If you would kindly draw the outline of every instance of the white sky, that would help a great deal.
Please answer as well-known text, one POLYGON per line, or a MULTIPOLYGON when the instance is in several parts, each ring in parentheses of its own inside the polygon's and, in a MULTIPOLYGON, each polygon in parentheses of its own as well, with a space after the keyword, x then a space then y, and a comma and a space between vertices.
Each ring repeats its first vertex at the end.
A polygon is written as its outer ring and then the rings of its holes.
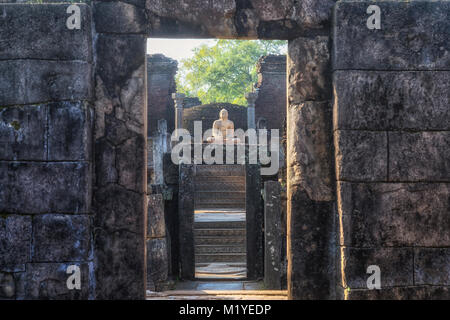
POLYGON ((150 54, 154 54, 159 53, 169 57, 178 61, 182 59, 189 58, 193 56, 192 49, 201 45, 202 44, 213 44, 215 40, 209 39, 156 39, 152 38, 147 40, 147 52, 150 54))

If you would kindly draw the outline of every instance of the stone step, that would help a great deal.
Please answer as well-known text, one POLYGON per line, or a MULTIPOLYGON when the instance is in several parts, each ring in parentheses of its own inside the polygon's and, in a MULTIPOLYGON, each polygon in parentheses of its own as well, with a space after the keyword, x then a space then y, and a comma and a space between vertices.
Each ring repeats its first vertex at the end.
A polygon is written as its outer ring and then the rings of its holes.
POLYGON ((195 263, 217 262, 245 262, 246 260, 246 254, 244 253, 235 253, 233 254, 196 254, 195 257, 195 263))
POLYGON ((205 254, 224 253, 226 254, 231 253, 246 253, 246 247, 243 245, 213 245, 207 244, 209 245, 196 245, 195 248, 195 253, 198 254, 205 254))
POLYGON ((194 241, 196 245, 245 245, 246 241, 246 238, 241 236, 229 236, 225 237, 205 236, 198 236, 197 238, 196 236, 194 241))
POLYGON ((214 228, 223 229, 245 229, 246 227, 246 222, 244 221, 208 221, 204 222, 195 222, 194 224, 194 228, 197 229, 216 229, 214 228))
POLYGON ((235 176, 197 176, 199 175, 195 176, 195 182, 214 183, 218 181, 226 183, 244 183, 245 185, 246 178, 245 180, 245 176, 241 175, 235 176))
POLYGON ((195 192, 239 192, 244 193, 244 197, 245 195, 246 189, 245 184, 231 183, 212 183, 214 184, 206 183, 196 183, 194 184, 195 188, 195 192))
POLYGON ((239 165, 199 165, 197 166, 196 167, 196 176, 198 177, 209 176, 213 176, 217 177, 222 176, 245 176, 245 166, 239 165))
POLYGON ((196 191, 195 198, 196 200, 200 199, 201 200, 212 200, 210 201, 219 200, 239 200, 239 202, 245 201, 246 196, 245 192, 237 191, 225 191, 221 192, 211 191, 201 191, 197 192, 196 191))
POLYGON ((225 236, 223 237, 234 236, 238 236, 245 237, 246 233, 246 229, 223 228, 219 229, 220 228, 213 228, 211 229, 194 229, 194 235, 195 237, 208 236, 213 236, 218 237, 225 236))
POLYGON ((223 202, 225 203, 196 203, 194 207, 198 210, 219 209, 228 209, 241 210, 245 210, 245 203, 233 203, 227 202, 229 203, 223 202))

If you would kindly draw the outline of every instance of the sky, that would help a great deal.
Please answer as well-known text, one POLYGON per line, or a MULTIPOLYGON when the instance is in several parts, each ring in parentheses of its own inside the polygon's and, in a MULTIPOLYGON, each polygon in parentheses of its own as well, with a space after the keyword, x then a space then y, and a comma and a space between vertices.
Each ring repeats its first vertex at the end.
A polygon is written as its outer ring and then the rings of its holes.
POLYGON ((173 59, 179 61, 183 59, 192 57, 193 55, 192 49, 199 46, 203 44, 213 44, 215 40, 209 39, 156 39, 152 38, 147 40, 147 52, 150 54, 160 53, 173 59))

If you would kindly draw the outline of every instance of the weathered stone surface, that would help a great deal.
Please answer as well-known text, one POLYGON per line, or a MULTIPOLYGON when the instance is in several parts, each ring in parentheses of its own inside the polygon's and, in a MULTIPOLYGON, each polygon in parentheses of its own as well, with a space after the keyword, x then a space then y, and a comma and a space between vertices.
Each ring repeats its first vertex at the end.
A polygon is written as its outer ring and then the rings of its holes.
POLYGON ((330 23, 334 0, 322 0, 318 1, 306 0, 299 1, 289 0, 283 0, 276 2, 265 0, 234 1, 230 0, 224 1, 212 1, 206 4, 203 0, 154 1, 146 0, 146 6, 149 11, 150 31, 152 36, 163 37, 223 37, 228 38, 233 37, 254 39, 258 38, 267 39, 292 39, 306 33, 325 29, 330 23))
POLYGON ((282 269, 285 256, 282 250, 283 246, 282 243, 285 239, 286 233, 283 229, 281 206, 281 191, 279 182, 273 181, 267 181, 264 185, 264 248, 265 252, 264 257, 264 281, 265 289, 272 290, 282 290, 282 278, 285 271, 282 269))
POLYGON ((32 261, 37 262, 84 261, 88 260, 91 243, 91 224, 90 217, 86 215, 62 215, 48 214, 34 217, 33 222, 33 244, 32 261))
POLYGON ((47 155, 45 147, 46 133, 47 107, 43 105, 36 106, 12 107, 0 108, 0 160, 45 160, 47 155))
POLYGON ((169 261, 168 260, 168 251, 166 238, 159 239, 153 239, 147 240, 147 281, 154 286, 154 290, 158 291, 162 289, 164 283, 168 278, 169 261))
POLYGON ((337 179, 341 181, 386 181, 388 176, 387 174, 388 162, 388 141, 386 132, 354 131, 340 130, 335 132, 336 172, 337 179))
POLYGON ((166 230, 164 212, 164 202, 162 194, 153 194, 148 196, 148 219, 147 236, 153 238, 162 237, 166 237, 166 230))
POLYGON ((115 184, 111 184, 97 191, 94 198, 96 211, 95 222, 95 242, 94 246, 96 258, 96 298, 101 299, 143 299, 145 294, 145 285, 146 259, 144 254, 145 250, 145 195, 127 190, 115 184))
POLYGON ((448 107, 450 103, 450 72, 385 72, 353 71, 335 71, 334 76, 334 125, 335 129, 391 130, 398 129, 425 130, 450 130, 450 111, 448 107))
POLYGON ((370 30, 365 26, 370 15, 366 11, 371 2, 341 2, 336 3, 335 12, 334 43, 334 69, 395 70, 450 70, 450 45, 448 41, 450 34, 450 4, 446 1, 414 1, 410 2, 396 1, 377 3, 381 10, 381 30, 370 30))
POLYGON ((392 181, 450 181, 450 131, 444 131, 442 132, 420 132, 416 133, 404 132, 389 132, 389 179, 392 181))
POLYGON ((288 99, 290 104, 300 104, 306 101, 322 101, 331 99, 331 92, 332 86, 330 81, 331 75, 331 62, 329 37, 325 36, 319 36, 314 38, 298 38, 289 42, 288 63, 288 99))
POLYGON ((341 245, 363 247, 386 246, 422 246, 445 247, 450 245, 450 235, 448 231, 450 227, 448 196, 450 185, 446 183, 373 183, 369 184, 338 182, 339 211, 342 221, 341 245))
POLYGON ((0 79, 0 91, 3 93, 0 96, 0 105, 32 104, 50 101, 69 100, 84 100, 90 98, 91 80, 91 67, 89 63, 78 61, 20 60, 0 61, 0 73, 2 76, 0 79))
MULTIPOLYGON (((384 288, 380 290, 364 290, 358 289, 347 291, 346 299, 351 300, 448 300, 450 297, 450 291, 449 287, 441 286, 410 286, 408 287, 402 287, 384 288)), ((345 298, 343 294, 341 298, 345 298)))
POLYGON ((306 29, 318 29, 323 28, 329 25, 331 21, 332 9, 336 1, 337 0, 303 0, 299 1, 294 1, 295 6, 294 7, 296 14, 298 11, 298 15, 295 16, 295 19, 301 28, 306 29))
POLYGON ((30 216, 7 215, 0 217, 0 271, 12 272, 25 271, 25 264, 30 261, 31 247, 32 220, 30 216))
POLYGON ((288 118, 287 122, 288 134, 287 140, 288 150, 288 157, 287 161, 288 167, 287 180, 293 185, 299 185, 306 191, 310 199, 317 201, 329 201, 333 200, 333 183, 332 164, 333 160, 332 149, 331 116, 331 110, 329 102, 306 102, 299 105, 291 105, 288 109, 288 118))
MULTIPOLYGON (((220 35, 223 37, 229 37, 236 36, 237 31, 234 22, 234 15, 236 11, 236 1, 232 0, 206 2, 198 0, 180 0, 168 2, 164 0, 146 0, 146 7, 149 11, 150 26, 151 36, 158 36, 209 36, 220 35)), ((255 35, 256 32, 256 25, 252 30, 255 35)))
POLYGON ((0 30, 2 30, 0 37, 0 60, 31 59, 76 60, 91 61, 92 57, 91 32, 91 11, 89 6, 85 4, 78 4, 81 15, 81 29, 69 30, 66 24, 67 20, 70 15, 66 12, 68 5, 58 5, 40 4, 39 6, 23 4, 10 5, 0 4, 0 30))
POLYGON ((290 280, 288 284, 289 296, 295 299, 331 299, 333 296, 333 285, 335 274, 335 260, 334 226, 333 201, 317 201, 311 200, 306 192, 301 187, 295 186, 288 186, 288 209, 290 213, 288 220, 288 275, 290 275, 290 280))
POLYGON ((96 30, 99 33, 121 33, 125 34, 136 33, 147 33, 148 24, 144 8, 140 8, 134 5, 124 2, 118 1, 116 2, 94 2, 94 14, 93 14, 96 30))
POLYGON ((90 167, 89 163, 82 162, 78 163, 70 162, 51 163, 35 162, 5 162, 1 161, 0 167, 0 211, 10 213, 88 213, 90 209, 91 182, 90 167))
POLYGON ((450 248, 417 248, 415 251, 414 262, 415 284, 422 285, 450 285, 450 248))
POLYGON ((116 147, 116 168, 118 176, 118 180, 119 184, 129 190, 145 193, 146 191, 146 178, 144 173, 146 162, 142 155, 146 154, 144 149, 146 145, 145 140, 142 135, 136 135, 136 136, 126 141, 121 145, 116 147))
POLYGON ((96 139, 102 137, 110 130, 118 126, 117 122, 121 122, 120 128, 125 131, 126 135, 118 134, 111 138, 108 133, 108 139, 114 144, 119 144, 126 140, 130 133, 146 136, 146 131, 144 134, 144 121, 146 99, 145 88, 145 49, 146 37, 139 35, 114 35, 100 34, 97 39, 97 53, 98 57, 97 61, 96 78, 96 101, 95 105, 96 115, 96 139), (114 119, 110 120, 113 124, 108 124, 105 119, 107 115, 111 115, 114 119))
POLYGON ((168 125, 167 129, 169 133, 173 132, 175 120, 175 112, 174 101, 172 98, 172 94, 176 92, 175 76, 177 71, 177 61, 156 53, 155 55, 147 55, 147 87, 148 93, 147 104, 148 110, 147 114, 148 122, 148 136, 155 134, 158 130, 158 121, 162 119, 166 119, 168 125))
POLYGON ((68 161, 83 160, 90 161, 92 156, 93 112, 88 104, 83 102, 63 102, 59 103, 53 103, 49 104, 48 122, 48 160, 68 161))
POLYGON ((340 251, 342 252, 341 261, 342 267, 340 271, 344 272, 344 278, 347 286, 353 289, 367 289, 367 279, 371 276, 367 272, 367 268, 372 265, 379 266, 381 273, 381 288, 396 286, 405 286, 414 284, 413 267, 413 249, 409 248, 378 248, 374 249, 352 248, 344 248, 340 251))
POLYGON ((258 97, 255 103, 256 123, 258 128, 258 124, 262 119, 265 121, 267 129, 275 129, 282 130, 286 120, 286 56, 280 55, 271 55, 260 58, 257 65, 258 75, 258 82, 256 86, 258 89, 258 97))
POLYGON ((95 150, 96 150, 95 155, 96 186, 102 187, 110 183, 117 183, 118 175, 116 165, 116 154, 115 147, 108 142, 103 139, 96 141, 95 150))
POLYGON ((194 213, 195 207, 194 200, 195 184, 194 186, 195 165, 189 165, 181 164, 179 167, 179 186, 178 203, 179 241, 180 249, 179 247, 180 257, 180 272, 182 279, 188 280, 195 278, 195 259, 194 236, 194 213))
POLYGON ((45 300, 49 299, 66 300, 88 300, 91 289, 90 283, 91 277, 89 270, 89 264, 85 263, 74 263, 33 263, 27 265, 25 295, 25 299, 34 299, 45 300), (65 273, 70 265, 75 265, 80 268, 81 276, 81 290, 69 290, 67 286, 67 281, 70 274, 65 273))

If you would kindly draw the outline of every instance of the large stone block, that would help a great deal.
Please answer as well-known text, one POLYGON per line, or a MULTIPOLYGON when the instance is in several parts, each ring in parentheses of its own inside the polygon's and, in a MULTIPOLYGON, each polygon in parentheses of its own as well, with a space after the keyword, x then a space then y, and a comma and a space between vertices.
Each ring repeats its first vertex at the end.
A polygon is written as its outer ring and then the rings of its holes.
POLYGON ((30 216, 7 215, 0 217, 0 271, 13 272, 25 271, 25 264, 30 261, 31 247, 32 220, 30 216))
POLYGON ((4 4, 0 4, 0 30, 2 30, 0 37, 0 60, 31 59, 66 60, 70 60, 91 61, 92 57, 91 31, 91 11, 89 6, 85 4, 76 4, 80 8, 81 18, 80 29, 75 29, 71 30, 67 28, 67 20, 71 15, 67 13, 68 4, 59 5, 41 4, 39 6, 26 4, 16 4, 12 5, 4 4))
POLYGON ((336 168, 337 179, 347 181, 387 181, 388 155, 387 132, 353 131, 341 130, 335 132, 336 168))
POLYGON ((164 200, 162 194, 153 194, 148 196, 148 219, 147 236, 153 238, 162 237, 166 237, 166 227, 164 213, 164 200))
POLYGON ((0 211, 10 213, 87 213, 90 211, 91 178, 89 163, 72 163, 68 162, 54 163, 32 162, 6 162, 0 161, 0 211))
POLYGON ((370 14, 366 13, 367 8, 374 3, 368 1, 364 2, 348 2, 340 1, 335 5, 334 48, 334 69, 393 70, 450 70, 450 45, 448 41, 450 37, 450 3, 446 1, 413 1, 409 2, 397 1, 384 1, 376 4, 381 10, 381 29, 375 30, 368 29, 366 25, 370 14))
POLYGON ((290 104, 299 104, 308 101, 323 101, 331 99, 331 91, 332 87, 330 79, 331 77, 331 59, 329 47, 329 37, 325 36, 320 36, 313 38, 298 38, 289 42, 288 63, 288 98, 290 104))
POLYGON ((358 248, 342 248, 341 253, 341 265, 340 272, 344 273, 343 278, 346 282, 346 286, 352 289, 367 289, 367 280, 372 273, 367 273, 367 268, 373 265, 378 266, 380 270, 381 287, 405 286, 414 284, 413 259, 413 249, 409 248, 378 248, 374 249, 358 248))
POLYGON ((450 248, 417 248, 415 251, 414 263, 415 283, 419 285, 443 285, 450 286, 450 248))
MULTIPOLYGON (((146 270, 145 243, 143 230, 139 233, 135 233, 130 230, 118 227, 114 229, 96 229, 95 234, 95 246, 96 264, 95 268, 96 282, 96 299, 109 300, 136 300, 145 298, 146 282, 146 270)), ((139 212, 143 211, 134 211, 134 213, 139 212)))
POLYGON ((335 71, 334 76, 334 129, 394 130, 399 129, 424 130, 450 130, 450 111, 448 107, 450 103, 450 72, 398 72, 352 71, 335 71))
POLYGON ((420 246, 445 247, 450 245, 450 235, 448 231, 450 227, 450 221, 449 217, 450 211, 448 199, 450 188, 449 183, 373 183, 369 184, 338 182, 339 212, 341 219, 341 245, 357 247, 396 246, 420 246))
POLYGON ((306 102, 299 105, 293 105, 289 106, 288 111, 287 126, 288 130, 287 135, 288 155, 287 159, 288 175, 287 179, 293 185, 300 185, 308 194, 309 198, 318 201, 328 201, 333 200, 333 190, 334 176, 332 170, 333 162, 331 120, 331 108, 329 102, 306 102))
POLYGON ((333 285, 335 274, 335 241, 334 237, 335 223, 335 216, 333 212, 333 201, 315 201, 309 198, 308 194, 300 187, 291 185, 288 189, 288 230, 288 275, 290 275, 290 281, 288 284, 289 296, 296 299, 329 299, 333 297, 333 285))
POLYGON ((48 214, 34 217, 33 222, 33 245, 32 260, 35 262, 86 261, 89 257, 89 252, 91 245, 91 221, 89 216, 85 215, 62 215, 48 214))
POLYGON ((90 98, 91 88, 91 65, 85 62, 79 61, 22 60, 7 60, 5 61, 0 61, 0 73, 2 76, 0 79, 0 91, 3 93, 0 96, 0 105, 33 104, 50 101, 69 100, 86 100, 90 98))
POLYGON ((81 102, 63 102, 59 103, 53 103, 49 104, 48 133, 48 160, 68 161, 85 160, 90 162, 92 155, 92 142, 93 120, 93 112, 87 103, 81 102))
POLYGON ((1 160, 45 160, 47 155, 45 147, 46 139, 47 107, 44 105, 36 106, 10 107, 0 108, 0 155, 1 160))
POLYGON ((145 9, 125 2, 94 2, 94 18, 96 31, 99 33, 147 33, 148 27, 148 23, 145 12, 145 9))
POLYGON ((416 133, 404 132, 389 132, 389 179, 392 181, 450 181, 450 131, 444 131, 442 132, 420 132, 416 133))
POLYGON ((168 250, 166 238, 160 239, 153 239, 147 240, 147 279, 148 283, 154 287, 153 290, 159 290, 163 289, 164 283, 168 278, 169 263, 168 256, 168 250))
POLYGON ((88 263, 75 263, 32 263, 27 265, 25 281, 25 298, 29 300, 31 299, 44 300, 50 299, 55 300, 87 300, 90 296, 92 281, 90 273, 90 267, 88 263), (71 265, 79 266, 80 270, 81 289, 68 290, 67 281, 70 275, 66 272, 71 265))
MULTIPOLYGON (((230 37, 236 36, 237 32, 235 24, 236 1, 232 0, 218 1, 186 0, 169 1, 161 0, 146 0, 146 7, 149 12, 150 26, 151 36, 178 36, 211 37, 215 36, 230 37)), ((242 27, 246 32, 248 28, 256 36, 256 28, 254 21, 251 17, 246 16, 250 21, 242 27)))

